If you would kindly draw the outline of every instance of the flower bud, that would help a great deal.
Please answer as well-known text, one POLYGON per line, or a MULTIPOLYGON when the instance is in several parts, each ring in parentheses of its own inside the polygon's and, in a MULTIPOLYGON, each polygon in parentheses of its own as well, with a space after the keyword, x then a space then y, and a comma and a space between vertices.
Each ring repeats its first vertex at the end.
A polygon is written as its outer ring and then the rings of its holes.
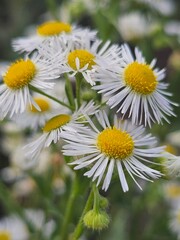
POLYGON ((109 217, 105 211, 95 211, 94 209, 89 211, 88 211, 85 215, 83 220, 86 227, 94 230, 101 230, 107 227, 110 221, 109 217))

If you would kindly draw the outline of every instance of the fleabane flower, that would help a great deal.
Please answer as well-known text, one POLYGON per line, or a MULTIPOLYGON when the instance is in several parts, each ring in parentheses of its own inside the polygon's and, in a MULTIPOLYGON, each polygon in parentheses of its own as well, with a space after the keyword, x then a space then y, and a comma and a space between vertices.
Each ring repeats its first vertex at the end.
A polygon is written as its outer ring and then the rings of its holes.
POLYGON ((92 40, 94 39, 96 35, 96 31, 92 31, 87 28, 83 29, 74 25, 71 25, 65 22, 59 21, 47 21, 36 27, 36 32, 31 36, 27 37, 23 37, 15 39, 12 42, 12 46, 15 51, 22 52, 30 53, 35 50, 37 50, 38 46, 42 45, 44 41, 48 39, 51 43, 54 39, 54 37, 60 37, 63 42, 67 42, 68 39, 72 39, 76 42, 77 41, 83 37, 87 37, 87 36, 92 40))
POLYGON ((0 239, 5 240, 27 240, 29 237, 28 229, 27 228, 23 222, 16 216, 14 215, 10 215, 12 216, 5 217, 0 220, 0 239))
POLYGON ((180 240, 180 227, 179 229, 180 221, 180 208, 179 203, 174 209, 173 207, 170 213, 171 217, 169 224, 169 228, 170 226, 171 231, 177 235, 177 239, 180 240))
POLYGON ((180 156, 175 156, 175 155, 168 152, 165 152, 165 158, 164 163, 166 170, 167 168, 168 175, 169 175, 173 178, 179 177, 180 175, 180 156))
MULTIPOLYGON (((93 115, 97 110, 97 105, 96 107, 92 101, 87 104, 83 104, 79 109, 75 111, 72 115, 66 112, 55 116, 47 121, 42 129, 43 131, 42 135, 34 141, 31 143, 27 144, 24 148, 27 158, 31 159, 32 161, 36 161, 39 156, 39 155, 44 148, 48 147, 53 143, 57 143, 61 138, 61 132, 64 131, 70 131, 75 133, 79 132, 84 131, 83 125, 86 121, 85 117, 84 119, 85 114, 93 115)), ((86 130, 88 128, 86 127, 85 127, 86 130)))
POLYGON ((76 165, 74 169, 76 170, 84 168, 88 168, 84 175, 90 178, 91 176, 93 181, 97 180, 97 184, 98 186, 102 180, 102 189, 107 190, 110 184, 112 177, 112 175, 116 168, 118 173, 121 185, 124 192, 129 190, 128 184, 125 175, 125 171, 129 174, 141 190, 141 187, 136 180, 134 176, 136 176, 145 180, 151 181, 150 177, 155 179, 161 176, 160 172, 145 165, 145 163, 154 163, 151 159, 162 156, 163 147, 155 147, 156 139, 149 134, 145 135, 144 133, 145 129, 141 126, 137 127, 126 121, 122 122, 115 115, 114 119, 114 123, 111 125, 106 113, 101 111, 95 115, 101 127, 96 127, 90 118, 88 120, 92 130, 85 131, 76 135, 71 132, 63 132, 61 135, 64 140, 68 142, 63 146, 63 154, 67 156, 73 156, 77 159, 70 164, 76 165))
POLYGON ((33 96, 33 101, 39 106, 40 110, 35 107, 28 104, 25 111, 21 114, 15 115, 15 117, 14 118, 16 123, 22 128, 30 128, 34 130, 36 130, 41 127, 43 127, 46 121, 56 115, 61 112, 63 108, 58 105, 57 103, 46 97, 41 95, 35 95, 37 96, 33 96))
POLYGON ((95 83, 94 78, 94 73, 100 69, 110 69, 114 67, 120 60, 119 56, 120 54, 120 47, 117 45, 110 45, 110 41, 108 41, 103 45, 101 40, 97 39, 94 41, 87 37, 80 40, 74 46, 74 41, 70 40, 67 45, 65 44, 57 38, 56 38, 54 42, 50 44, 48 42, 42 46, 39 47, 38 51, 46 57, 50 55, 56 56, 57 62, 62 70, 61 73, 68 73, 72 77, 79 73, 81 73, 83 77, 86 81, 92 85, 96 84, 95 83), (62 54, 65 60, 62 63, 62 54), (60 61, 59 59, 60 56, 60 61))
POLYGON ((154 58, 150 64, 146 63, 145 59, 140 51, 135 47, 135 59, 133 56, 127 44, 121 46, 122 51, 121 62, 117 67, 115 71, 101 71, 101 73, 96 74, 96 79, 99 83, 99 85, 92 87, 100 93, 103 93, 108 99, 107 104, 112 108, 117 107, 117 112, 120 112, 122 118, 126 117, 131 118, 133 124, 137 124, 138 125, 142 124, 151 126, 152 122, 162 123, 162 118, 168 122, 169 122, 166 116, 175 116, 172 105, 177 105, 170 100, 165 96, 171 96, 171 94, 165 91, 167 87, 167 84, 162 82, 165 75, 165 69, 159 70, 154 68, 156 61, 154 58))
POLYGON ((53 80, 59 77, 59 71, 56 66, 53 60, 51 62, 51 59, 47 60, 38 55, 34 55, 30 58, 18 60, 11 64, 3 76, 3 83, 0 87, 0 103, 1 113, 4 118, 8 114, 11 118, 15 114, 24 112, 28 104, 32 107, 33 106, 40 111, 38 104, 34 101, 30 91, 30 86, 37 88, 41 90, 45 90, 52 89, 54 85, 53 80))

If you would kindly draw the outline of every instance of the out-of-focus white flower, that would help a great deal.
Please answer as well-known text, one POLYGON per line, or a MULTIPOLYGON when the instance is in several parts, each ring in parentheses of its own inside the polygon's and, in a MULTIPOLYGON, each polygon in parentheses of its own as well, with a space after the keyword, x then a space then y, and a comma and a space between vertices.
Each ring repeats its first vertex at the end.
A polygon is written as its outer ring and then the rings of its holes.
POLYGON ((11 216, 5 217, 0 220, 0 239, 5 240, 28 240, 29 238, 28 230, 27 229, 24 223, 17 217, 13 215, 11 216))
POLYGON ((177 235, 177 239, 180 240, 180 207, 178 204, 176 207, 171 210, 170 214, 171 218, 169 222, 169 226, 172 232, 176 234, 177 235))
POLYGON ((165 152, 165 159, 164 163, 169 175, 173 178, 179 177, 180 175, 180 156, 176 156, 168 152, 165 152))
POLYGON ((44 237, 50 237, 52 233, 54 230, 55 226, 55 222, 52 220, 50 220, 46 221, 44 212, 42 210, 38 209, 27 209, 26 208, 25 213, 27 217, 27 218, 36 230, 41 232, 44 237))
POLYGON ((150 7, 153 8, 161 14, 165 16, 168 16, 173 14, 175 10, 176 7, 175 6, 174 1, 170 0, 136 0, 139 2, 146 4, 150 7))
POLYGON ((176 36, 179 37, 180 40, 180 21, 170 21, 166 23, 164 27, 165 31, 168 35, 176 36))
POLYGON ((91 40, 95 38, 96 35, 96 31, 92 31, 87 28, 83 29, 74 25, 71 26, 70 24, 64 22, 58 21, 47 21, 40 25, 35 29, 34 30, 34 34, 30 36, 18 38, 13 40, 12 43, 13 49, 16 51, 30 53, 35 50, 45 42, 43 41, 47 41, 50 43, 54 41, 54 39, 58 37, 61 41, 65 42, 70 39, 73 41, 77 41, 83 37, 87 37, 91 39, 91 40))
POLYGON ((3 136, 2 143, 2 147, 4 151, 10 154, 16 150, 17 146, 22 144, 23 143, 25 139, 21 128, 20 128, 13 122, 6 122, 4 123, 3 124, 3 129, 2 127, 3 136))
POLYGON ((140 39, 148 35, 150 30, 150 23, 149 23, 147 18, 139 12, 132 12, 128 13, 119 17, 117 25, 117 29, 118 29, 123 40, 128 41, 135 41, 140 39))
POLYGON ((178 202, 180 202, 180 183, 177 181, 168 181, 168 182, 164 184, 164 193, 163 195, 170 205, 170 206, 175 207, 177 207, 178 202))
POLYGON ((33 106, 31 107, 29 104, 26 108, 26 112, 25 110, 22 114, 15 115, 14 118, 19 127, 24 128, 31 128, 32 130, 36 130, 44 125, 46 121, 56 115, 62 111, 62 106, 60 105, 56 102, 44 96, 40 95, 35 95, 33 98, 33 99, 39 107, 40 109, 40 111, 33 106))
POLYGON ((168 134, 167 134, 166 138, 167 142, 171 144, 171 145, 176 147, 180 147, 180 130, 178 130, 173 132, 172 132, 168 134))

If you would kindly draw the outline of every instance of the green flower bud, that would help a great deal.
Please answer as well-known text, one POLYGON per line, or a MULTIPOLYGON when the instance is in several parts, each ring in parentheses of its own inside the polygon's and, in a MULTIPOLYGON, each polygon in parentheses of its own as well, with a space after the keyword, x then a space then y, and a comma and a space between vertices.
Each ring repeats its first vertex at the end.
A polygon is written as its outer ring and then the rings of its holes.
POLYGON ((94 209, 89 211, 85 214, 83 221, 84 221, 84 225, 88 228, 95 230, 101 230, 108 227, 110 220, 108 214, 104 211, 95 211, 94 209))
POLYGON ((100 208, 105 209, 107 208, 109 204, 108 199, 102 196, 101 195, 99 204, 100 208))

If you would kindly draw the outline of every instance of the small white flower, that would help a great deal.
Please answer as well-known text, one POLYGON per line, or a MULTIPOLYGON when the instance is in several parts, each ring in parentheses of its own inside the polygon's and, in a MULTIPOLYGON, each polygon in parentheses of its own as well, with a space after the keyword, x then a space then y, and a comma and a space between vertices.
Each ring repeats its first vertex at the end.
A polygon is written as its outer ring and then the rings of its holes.
POLYGON ((50 99, 41 95, 37 95, 33 97, 34 102, 39 106, 40 110, 39 110, 33 106, 28 105, 26 108, 26 111, 21 114, 15 115, 14 118, 17 124, 22 128, 30 128, 34 130, 36 130, 40 127, 44 126, 45 122, 49 119, 56 115, 60 112, 62 111, 62 107, 58 107, 60 106, 54 101, 53 101, 50 99))
POLYGON ((60 114, 52 118, 46 122, 43 128, 43 133, 41 136, 31 143, 27 144, 24 148, 25 151, 28 159, 34 160, 30 163, 32 164, 36 161, 39 156, 39 155, 44 148, 49 147, 51 143, 57 143, 61 138, 61 132, 64 131, 70 131, 75 133, 80 132, 85 129, 83 128, 82 127, 84 122, 87 120, 83 118, 85 114, 93 115, 97 110, 97 108, 92 101, 87 104, 83 104, 80 108, 71 115, 66 113, 64 114, 60 114))
POLYGON ((17 61, 10 65, 3 77, 4 84, 0 85, 0 101, 1 115, 4 117, 8 116, 12 117, 15 114, 24 112, 28 104, 32 105, 39 110, 40 110, 39 106, 36 103, 31 95, 30 90, 30 86, 35 87, 41 90, 45 90, 52 89, 54 85, 53 80, 59 77, 59 71, 56 66, 54 61, 50 59, 43 59, 41 55, 34 54, 31 58, 21 59, 17 61))
POLYGON ((150 181, 149 177, 155 179, 161 176, 160 172, 145 165, 144 163, 154 163, 150 159, 162 156, 163 147, 155 147, 156 139, 149 134, 145 135, 144 132, 145 130, 142 126, 138 127, 132 125, 126 121, 122 122, 118 120, 116 116, 114 118, 114 123, 111 125, 105 111, 96 114, 97 120, 101 126, 101 130, 95 126, 91 119, 87 117, 92 130, 85 130, 76 135, 71 132, 64 132, 60 135, 68 143, 63 148, 63 154, 67 156, 73 156, 78 158, 70 164, 77 165, 74 169, 76 170, 88 167, 89 169, 84 175, 90 178, 91 176, 93 181, 97 180, 97 184, 98 186, 102 180, 102 189, 107 190, 110 184, 115 167, 117 168, 118 173, 121 185, 124 192, 129 190, 128 184, 125 175, 126 170, 140 189, 142 189, 134 177, 135 176, 150 181))
POLYGON ((88 37, 92 40, 94 39, 96 35, 96 31, 92 31, 87 28, 83 29, 78 27, 74 25, 72 26, 69 24, 64 22, 58 21, 47 21, 49 22, 45 22, 37 27, 36 29, 36 33, 34 35, 27 37, 23 37, 15 39, 12 42, 12 46, 14 50, 22 53, 23 52, 30 53, 35 50, 37 50, 39 46, 43 44, 45 40, 49 40, 49 43, 53 42, 56 37, 58 37, 63 41, 67 42, 70 39, 74 41, 75 42, 82 38, 83 37, 88 37))
POLYGON ((52 55, 56 56, 57 62, 59 63, 59 67, 62 69, 61 73, 68 73, 72 77, 76 75, 77 73, 81 73, 85 80, 92 85, 96 84, 95 83, 94 78, 94 73, 100 69, 110 69, 114 67, 120 60, 119 56, 120 52, 120 49, 118 45, 110 45, 110 41, 108 41, 102 46, 102 41, 97 39, 93 41, 87 36, 76 42, 76 44, 71 40, 66 44, 65 44, 57 38, 56 38, 54 42, 50 44, 48 42, 38 48, 38 51, 47 58, 48 56, 52 55), (65 60, 62 63, 62 54, 65 60), (60 56, 60 61, 59 59, 60 56))
POLYGON ((169 175, 174 178, 177 177, 179 177, 180 175, 180 156, 176 156, 168 152, 165 152, 165 159, 164 163, 169 175))
POLYGON ((180 240, 180 206, 177 205, 176 207, 172 209, 170 214, 171 216, 170 223, 169 221, 169 226, 172 232, 176 234, 177 235, 177 239, 180 240))
POLYGON ((147 19, 139 12, 130 12, 130 13, 120 16, 118 20, 118 24, 117 27, 122 37, 125 41, 132 41, 140 39, 148 35, 150 30, 150 25, 147 19))
POLYGON ((150 64, 146 63, 145 59, 140 51, 135 47, 135 60, 134 58, 127 44, 121 46, 122 52, 121 63, 117 65, 115 72, 109 71, 101 71, 101 73, 97 73, 95 78, 100 84, 92 87, 100 93, 102 93, 109 98, 107 104, 112 108, 117 107, 117 112, 121 112, 122 118, 126 117, 131 118, 133 124, 142 124, 151 126, 151 122, 158 122, 158 124, 162 123, 162 118, 168 122, 169 122, 165 115, 169 116, 174 115, 172 105, 177 105, 165 97, 167 96, 171 96, 171 94, 165 91, 167 87, 166 83, 161 82, 166 74, 164 69, 160 70, 156 68, 153 69, 155 65, 156 61, 154 58, 150 64))
POLYGON ((25 225, 19 218, 14 215, 11 216, 2 218, 0 221, 0 239, 14 240, 28 240, 29 238, 28 230, 27 229, 25 225))

